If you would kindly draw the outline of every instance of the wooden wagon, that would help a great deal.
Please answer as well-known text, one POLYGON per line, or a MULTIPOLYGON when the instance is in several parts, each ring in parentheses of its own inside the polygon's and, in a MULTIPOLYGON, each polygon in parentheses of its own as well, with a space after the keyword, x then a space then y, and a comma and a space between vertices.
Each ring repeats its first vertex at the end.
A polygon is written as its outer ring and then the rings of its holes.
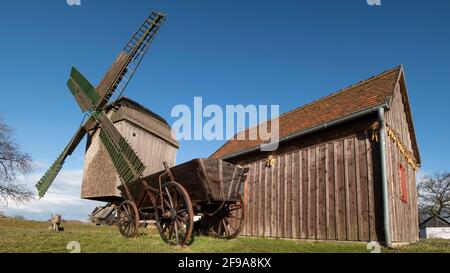
POLYGON ((162 238, 167 244, 184 245, 188 243, 194 230, 224 239, 231 239, 238 236, 243 226, 246 213, 246 207, 243 198, 243 188, 249 169, 215 159, 195 159, 186 163, 170 168, 164 163, 164 171, 159 172, 127 184, 122 184, 119 188, 125 200, 118 206, 118 226, 121 233, 124 237, 136 237, 141 221, 154 220, 162 238))

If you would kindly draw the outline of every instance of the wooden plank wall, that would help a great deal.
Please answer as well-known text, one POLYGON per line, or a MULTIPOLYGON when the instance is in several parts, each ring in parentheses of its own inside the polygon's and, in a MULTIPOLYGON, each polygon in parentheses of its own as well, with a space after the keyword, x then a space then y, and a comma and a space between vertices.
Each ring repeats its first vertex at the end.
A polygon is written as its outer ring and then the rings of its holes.
POLYGON ((367 241, 378 240, 376 229, 376 202, 372 165, 372 145, 368 138, 365 134, 350 136, 318 145, 304 148, 282 154, 276 157, 274 167, 267 167, 265 160, 259 160, 248 164, 251 169, 248 185, 249 196, 247 196, 249 212, 242 235, 305 239, 331 240, 367 241))
MULTIPOLYGON (((417 241, 419 238, 417 194, 416 179, 416 173, 412 167, 408 164, 396 145, 391 139, 387 138, 388 177, 389 185, 390 204, 392 239, 395 242, 408 242, 417 241), (400 198, 401 193, 400 191, 399 164, 403 165, 407 171, 408 202, 404 203, 400 198)), ((400 83, 396 86, 394 95, 391 104, 391 110, 386 113, 386 119, 387 125, 396 131, 400 136, 402 143, 406 146, 409 151, 413 152, 410 132, 408 126, 408 122, 404 105, 404 99, 401 92, 403 87, 400 83)))

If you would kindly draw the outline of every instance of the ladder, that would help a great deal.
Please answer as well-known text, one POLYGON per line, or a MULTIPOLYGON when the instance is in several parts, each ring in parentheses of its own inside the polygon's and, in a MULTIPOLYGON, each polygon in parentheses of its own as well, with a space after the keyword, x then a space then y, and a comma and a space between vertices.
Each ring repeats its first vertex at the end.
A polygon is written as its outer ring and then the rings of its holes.
POLYGON ((126 68, 125 66, 118 78, 107 94, 106 97, 106 101, 110 101, 113 94, 118 94, 116 99, 120 98, 132 77, 133 77, 142 60, 161 27, 164 23, 166 18, 165 14, 156 12, 152 12, 149 16, 135 33, 120 53, 128 58, 126 68))

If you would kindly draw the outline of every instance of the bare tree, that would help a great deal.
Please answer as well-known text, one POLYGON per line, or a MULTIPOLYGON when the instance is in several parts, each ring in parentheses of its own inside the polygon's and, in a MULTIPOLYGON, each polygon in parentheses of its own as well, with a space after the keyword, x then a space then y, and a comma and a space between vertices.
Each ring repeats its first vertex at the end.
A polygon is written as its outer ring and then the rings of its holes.
POLYGON ((418 186, 419 208, 420 219, 421 223, 429 217, 436 216, 440 216, 444 218, 450 219, 450 173, 446 172, 438 174, 430 175, 425 176, 419 180, 418 186))
POLYGON ((27 202, 33 198, 33 193, 24 185, 19 184, 15 182, 18 174, 27 174, 31 172, 32 168, 32 159, 28 154, 21 152, 18 145, 13 141, 13 130, 2 121, 0 116, 0 202, 3 201, 6 205, 8 200, 12 200, 16 202, 27 202))

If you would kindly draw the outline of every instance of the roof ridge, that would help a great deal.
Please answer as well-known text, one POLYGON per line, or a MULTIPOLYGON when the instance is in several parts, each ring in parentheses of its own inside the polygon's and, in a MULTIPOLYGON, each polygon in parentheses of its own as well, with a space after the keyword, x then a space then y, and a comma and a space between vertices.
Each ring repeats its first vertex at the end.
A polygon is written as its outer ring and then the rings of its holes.
POLYGON ((122 96, 115 101, 111 103, 108 107, 113 107, 122 104, 139 111, 143 112, 148 115, 152 117, 161 123, 165 126, 170 128, 170 126, 165 118, 164 118, 147 107, 125 96, 122 96))
MULTIPOLYGON (((397 70, 398 72, 397 78, 401 74, 403 66, 399 64, 398 66, 380 73, 376 75, 366 79, 339 90, 339 91, 335 92, 299 107, 291 110, 280 115, 276 118, 280 119, 311 106, 324 101, 325 100, 341 94, 351 89, 368 83, 384 76, 397 70)), ((256 129, 265 124, 270 124, 274 119, 269 119, 265 121, 250 127, 244 129, 235 134, 233 137, 229 139, 210 156, 213 157, 217 154, 228 144, 233 142, 238 134, 242 133, 246 134, 252 130, 256 129)))
MULTIPOLYGON (((402 65, 400 65, 393 68, 385 71, 381 73, 364 80, 361 81, 339 90, 328 95, 301 106, 293 109, 282 114, 278 116, 278 119, 296 112, 320 102, 338 95, 358 86, 362 85, 379 78, 398 69, 400 74, 400 71, 402 67, 402 65)), ((245 132, 249 131, 254 128, 259 128, 261 125, 272 122, 272 119, 269 119, 265 121, 253 126, 244 129, 240 132, 245 132)), ((227 142, 233 139, 237 134, 236 134, 233 138, 227 141, 227 142)))
POLYGON ((396 70, 400 70, 402 68, 402 64, 393 68, 385 71, 381 73, 361 81, 353 84, 349 86, 334 92, 328 95, 313 101, 304 105, 291 110, 280 115, 279 118, 293 113, 320 102, 333 97, 341 94, 348 90, 362 85, 379 78, 396 70))

